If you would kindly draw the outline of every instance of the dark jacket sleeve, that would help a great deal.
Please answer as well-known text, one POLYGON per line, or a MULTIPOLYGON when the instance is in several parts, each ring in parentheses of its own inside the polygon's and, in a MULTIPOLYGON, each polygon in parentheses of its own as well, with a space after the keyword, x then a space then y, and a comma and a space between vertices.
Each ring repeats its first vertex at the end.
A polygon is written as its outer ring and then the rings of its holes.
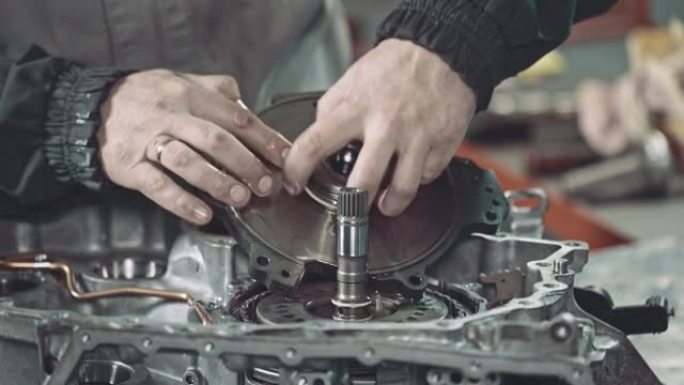
POLYGON ((66 60, 52 57, 37 46, 12 47, 0 45, 0 217, 5 218, 23 217, 73 198, 81 190, 99 188, 101 179, 98 175, 97 149, 95 135, 99 122, 99 106, 106 94, 108 87, 122 74, 118 71, 109 69, 88 69, 66 60))
POLYGON ((476 94, 478 101, 478 111, 488 106, 493 90, 502 80, 515 75, 535 62, 545 54, 559 45, 567 38, 574 23, 604 12, 614 4, 617 0, 405 0, 383 22, 378 35, 378 39, 395 38, 411 40, 437 54, 459 73, 476 94))

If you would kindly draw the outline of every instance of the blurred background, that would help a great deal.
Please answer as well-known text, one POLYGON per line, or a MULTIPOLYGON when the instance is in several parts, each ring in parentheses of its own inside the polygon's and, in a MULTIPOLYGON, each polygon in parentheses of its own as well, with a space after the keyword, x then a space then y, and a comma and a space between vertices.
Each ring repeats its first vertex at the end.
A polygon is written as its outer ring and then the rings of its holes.
MULTIPOLYGON (((542 186, 550 202, 546 218, 546 236, 559 239, 578 239, 589 242, 592 251, 589 265, 580 278, 580 285, 599 285, 611 292, 616 305, 636 304, 653 294, 665 295, 680 312, 684 305, 684 211, 684 25, 684 0, 624 0, 608 14, 576 25, 569 41, 527 71, 501 85, 496 91, 489 110, 476 118, 459 153, 473 159, 483 167, 493 169, 505 189, 521 189, 542 186)), ((680 315, 663 335, 630 338, 663 381, 668 384, 684 384, 684 320, 680 315)), ((388 0, 346 0, 356 57, 372 47, 377 26, 398 1, 388 0)), ((524 207, 536 202, 520 202, 524 207)))

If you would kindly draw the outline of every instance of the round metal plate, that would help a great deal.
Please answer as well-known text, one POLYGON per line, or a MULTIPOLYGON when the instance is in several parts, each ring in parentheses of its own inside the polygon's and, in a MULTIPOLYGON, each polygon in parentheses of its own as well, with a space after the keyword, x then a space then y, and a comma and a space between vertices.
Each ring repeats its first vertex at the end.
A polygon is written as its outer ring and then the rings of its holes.
MULTIPOLYGON (((420 289, 424 284, 422 276, 425 266, 441 256, 458 237, 473 231, 494 232, 505 214, 506 203, 493 174, 482 170, 468 160, 456 159, 435 182, 421 187, 411 205, 398 217, 385 217, 374 206, 369 213, 369 272, 375 279, 397 278, 412 289, 420 289)), ((282 174, 274 169, 274 194, 265 198, 254 197, 247 206, 240 210, 226 206, 226 223, 239 246, 250 257, 250 274, 270 286, 275 283, 288 287, 296 287, 301 281, 305 272, 315 268, 318 273, 334 275, 336 263, 335 246, 336 239, 334 210, 328 199, 347 179, 326 161, 315 172, 309 184, 310 191, 293 198, 282 189, 282 174)), ((276 104, 260 114, 265 123, 282 133, 288 139, 292 141, 315 120, 317 95, 290 99, 276 104)))
MULTIPOLYGON (((369 214, 370 228, 369 273, 374 274, 390 271, 424 257, 441 242, 445 241, 452 228, 457 213, 453 199, 455 187, 449 174, 445 173, 433 183, 420 189, 416 198, 403 214, 394 218, 384 216, 374 207, 369 214)), ((269 198, 254 198, 250 204, 237 213, 242 224, 280 254, 304 261, 313 260, 330 265, 336 265, 335 246, 335 219, 333 211, 318 199, 313 199, 309 192, 293 198, 282 189, 282 176, 276 171, 275 192, 269 198)), ((260 115, 265 123, 282 133, 288 139, 292 141, 313 122, 315 111, 315 97, 292 101, 267 110, 260 115)), ((330 183, 335 178, 326 167, 319 167, 314 177, 322 183, 330 183)), ((341 179, 342 185, 346 179, 341 179)))

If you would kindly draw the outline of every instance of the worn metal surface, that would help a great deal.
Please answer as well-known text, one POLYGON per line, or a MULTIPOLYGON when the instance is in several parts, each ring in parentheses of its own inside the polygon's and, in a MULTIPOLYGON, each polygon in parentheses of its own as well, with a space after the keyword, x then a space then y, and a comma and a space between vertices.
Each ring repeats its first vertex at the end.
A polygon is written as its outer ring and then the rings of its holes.
MULTIPOLYGON (((99 306, 74 305, 64 294, 59 282, 46 275, 40 286, 10 293, 0 301, 0 351, 4 357, 16 357, 22 361, 4 360, 1 366, 6 379, 26 379, 25 383, 63 384, 71 382, 82 359, 115 359, 128 365, 143 364, 149 369, 153 384, 180 384, 188 370, 196 370, 203 378, 235 385, 242 373, 256 367, 277 367, 283 384, 298 384, 302 378, 324 378, 327 385, 337 384, 347 371, 345 363, 354 360, 374 373, 377 382, 387 366, 400 365, 406 369, 398 383, 434 382, 435 370, 447 376, 477 379, 504 378, 513 374, 520 376, 545 376, 575 384, 659 384, 648 368, 619 332, 593 319, 575 307, 570 292, 575 274, 583 269, 587 255, 586 245, 579 242, 557 242, 502 236, 476 235, 453 250, 450 271, 441 266, 431 281, 443 292, 457 298, 465 295, 491 302, 496 296, 495 288, 477 288, 480 274, 506 270, 520 270, 525 278, 517 289, 520 295, 503 305, 487 310, 486 306, 476 305, 473 314, 458 318, 424 322, 396 323, 392 322, 348 323, 321 320, 273 325, 245 324, 224 317, 219 308, 212 313, 215 324, 204 327, 190 316, 188 307, 163 303, 140 305, 124 301, 111 304, 110 311, 101 311, 99 306), (555 261, 565 260, 567 270, 554 272, 555 261)), ((151 280, 146 284, 193 288, 199 295, 209 289, 207 284, 197 280, 193 269, 186 269, 187 262, 201 259, 197 249, 187 248, 188 238, 182 237, 170 258, 163 278, 151 280)), ((109 284, 131 284, 131 279, 109 284)))

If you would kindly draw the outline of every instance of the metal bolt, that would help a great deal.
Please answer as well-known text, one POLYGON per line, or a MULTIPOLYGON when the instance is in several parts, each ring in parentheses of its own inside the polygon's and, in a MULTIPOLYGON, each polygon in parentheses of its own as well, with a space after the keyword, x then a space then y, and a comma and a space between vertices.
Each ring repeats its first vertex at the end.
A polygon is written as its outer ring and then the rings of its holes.
POLYGON ((204 383, 203 378, 199 372, 196 368, 187 368, 182 377, 185 385, 203 385, 204 383))
POLYGON ((563 342, 567 341, 570 337, 572 333, 572 329, 570 325, 564 322, 559 322, 551 326, 551 335, 554 340, 558 342, 563 342))
POLYGON ((568 260, 566 259, 562 258, 554 261, 553 266, 553 273, 557 275, 563 275, 568 274, 569 270, 568 268, 569 264, 568 260))
POLYGON ((285 357, 289 358, 290 359, 295 358, 297 354, 296 350, 289 348, 291 349, 287 349, 285 353, 285 357))

